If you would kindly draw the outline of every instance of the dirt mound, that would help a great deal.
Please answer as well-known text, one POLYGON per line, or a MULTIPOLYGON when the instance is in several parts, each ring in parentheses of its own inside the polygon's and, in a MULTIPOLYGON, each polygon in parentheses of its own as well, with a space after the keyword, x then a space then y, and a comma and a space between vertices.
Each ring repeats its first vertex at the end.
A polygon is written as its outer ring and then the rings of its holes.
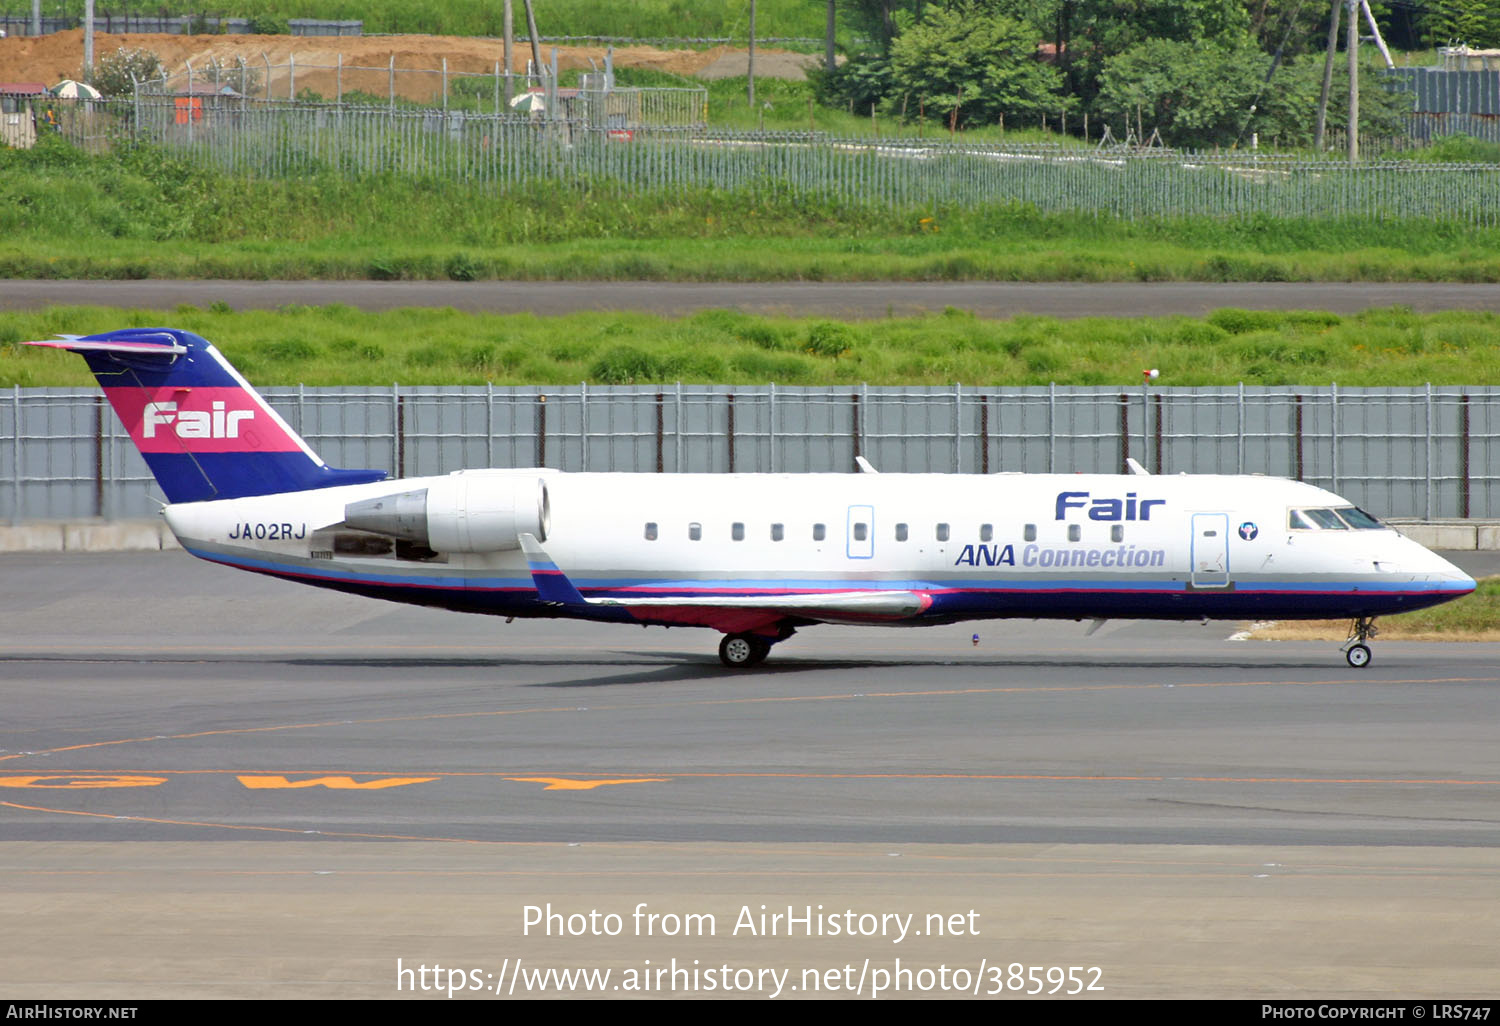
MULTIPOLYGON (((189 63, 199 77, 214 63, 236 69, 241 61, 256 74, 257 94, 279 97, 309 89, 331 98, 341 88, 385 95, 394 76, 397 95, 423 103, 440 94, 444 59, 451 79, 464 75, 492 75, 503 60, 503 43, 498 39, 409 35, 360 37, 116 34, 96 35, 96 59, 121 47, 154 52, 176 82, 184 80, 189 63)), ((57 81, 80 76, 83 48, 82 29, 39 37, 0 38, 0 81, 57 81)), ((653 69, 685 76, 721 77, 745 73, 745 52, 722 47, 699 51, 633 46, 614 49, 615 66, 653 69)), ((816 58, 774 50, 757 51, 757 76, 801 79, 805 65, 816 58)), ((606 52, 604 46, 557 47, 560 70, 603 68, 606 52)), ((523 74, 530 56, 530 44, 518 39, 512 55, 512 72, 523 74)), ((542 60, 550 62, 553 48, 545 45, 542 60)))

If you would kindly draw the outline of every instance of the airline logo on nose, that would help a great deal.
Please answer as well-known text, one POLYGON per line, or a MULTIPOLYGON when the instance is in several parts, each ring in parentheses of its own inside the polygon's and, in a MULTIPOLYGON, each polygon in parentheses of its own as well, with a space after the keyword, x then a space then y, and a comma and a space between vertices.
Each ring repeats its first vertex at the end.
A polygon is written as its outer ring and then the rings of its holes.
POLYGON ((254 410, 227 410, 225 401, 213 401, 211 411, 181 410, 175 401, 160 401, 145 404, 142 420, 142 436, 148 439, 157 438, 158 427, 183 439, 231 439, 240 437, 240 423, 255 418, 254 410))

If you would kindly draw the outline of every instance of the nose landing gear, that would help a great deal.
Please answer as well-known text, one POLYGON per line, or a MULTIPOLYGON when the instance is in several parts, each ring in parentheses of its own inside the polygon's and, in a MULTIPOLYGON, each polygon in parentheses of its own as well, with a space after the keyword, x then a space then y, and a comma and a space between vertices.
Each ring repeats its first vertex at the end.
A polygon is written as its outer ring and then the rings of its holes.
POLYGON ((1371 662, 1372 654, 1367 642, 1378 634, 1378 630, 1374 625, 1372 617, 1360 617, 1353 621, 1348 638, 1342 647, 1347 663, 1354 668, 1363 668, 1371 662))

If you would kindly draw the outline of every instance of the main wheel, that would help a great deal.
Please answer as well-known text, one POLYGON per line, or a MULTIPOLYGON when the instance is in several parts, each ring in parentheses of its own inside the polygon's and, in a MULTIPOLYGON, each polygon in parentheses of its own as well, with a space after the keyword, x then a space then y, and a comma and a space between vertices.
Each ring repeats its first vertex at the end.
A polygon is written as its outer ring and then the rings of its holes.
POLYGON ((765 659, 770 649, 770 644, 755 635, 741 633, 726 635, 721 641, 719 648, 719 657, 724 665, 731 668, 745 668, 756 665, 765 659))
POLYGON ((1350 666, 1356 668, 1362 668, 1369 664, 1372 658, 1371 651, 1368 646, 1361 642, 1350 647, 1346 652, 1346 659, 1350 666))

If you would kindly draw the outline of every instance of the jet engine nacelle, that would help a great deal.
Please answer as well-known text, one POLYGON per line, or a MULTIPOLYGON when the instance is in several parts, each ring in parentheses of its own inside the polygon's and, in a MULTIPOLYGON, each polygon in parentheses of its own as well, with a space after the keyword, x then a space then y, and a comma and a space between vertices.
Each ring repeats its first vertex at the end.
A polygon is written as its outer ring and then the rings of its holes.
POLYGON ((412 542, 437 552, 476 553, 519 549, 521 533, 531 533, 540 541, 546 540, 550 518, 549 498, 544 480, 528 475, 459 474, 431 481, 427 487, 350 503, 345 506, 345 522, 349 527, 412 542))

